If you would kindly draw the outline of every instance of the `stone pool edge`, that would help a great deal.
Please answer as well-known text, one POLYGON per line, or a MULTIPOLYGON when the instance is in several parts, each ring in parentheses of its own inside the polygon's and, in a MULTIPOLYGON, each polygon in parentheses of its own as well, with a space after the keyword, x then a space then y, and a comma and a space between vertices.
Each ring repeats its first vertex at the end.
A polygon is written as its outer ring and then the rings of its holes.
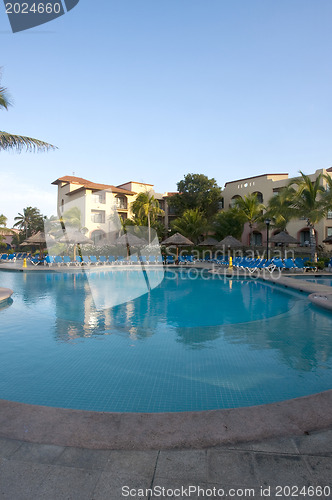
POLYGON ((13 291, 11 289, 7 288, 1 288, 0 286, 0 303, 5 301, 9 299, 13 293, 13 291))
POLYGON ((161 413, 113 413, 76 410, 38 406, 4 400, 0 400, 0 437, 20 440, 33 443, 63 446, 70 446, 94 449, 140 450, 157 449, 202 448, 240 442, 246 442, 264 439, 300 435, 326 429, 332 426, 332 389, 321 393, 276 403, 241 408, 195 412, 161 413))

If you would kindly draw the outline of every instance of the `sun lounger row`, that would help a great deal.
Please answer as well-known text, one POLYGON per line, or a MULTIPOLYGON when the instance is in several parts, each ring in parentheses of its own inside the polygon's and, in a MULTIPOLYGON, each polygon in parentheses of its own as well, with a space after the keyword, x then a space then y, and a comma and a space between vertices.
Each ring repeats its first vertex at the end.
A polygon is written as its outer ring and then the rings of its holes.
POLYGON ((5 253, 0 256, 0 260, 3 261, 10 262, 14 262, 17 260, 27 258, 28 254, 26 253, 15 253, 9 254, 5 253))
MULTIPOLYGON (((72 265, 79 266, 84 265, 88 266, 109 265, 136 264, 142 263, 145 264, 162 264, 163 262, 161 256, 142 256, 132 255, 127 258, 120 256, 117 257, 113 256, 101 256, 98 258, 95 256, 76 256, 75 260, 71 260, 69 256, 53 256, 47 255, 43 261, 44 264, 50 267, 55 266, 60 266, 67 265, 68 267, 72 265)), ((37 258, 35 262, 31 261, 32 263, 36 265, 42 262, 37 258)))
POLYGON ((306 264, 307 261, 301 258, 297 258, 293 259, 290 258, 286 259, 275 258, 269 259, 260 259, 238 258, 233 259, 233 267, 234 267, 246 270, 251 273, 264 269, 271 273, 277 269, 281 271, 298 270, 304 271, 309 270, 317 270, 317 268, 306 264))

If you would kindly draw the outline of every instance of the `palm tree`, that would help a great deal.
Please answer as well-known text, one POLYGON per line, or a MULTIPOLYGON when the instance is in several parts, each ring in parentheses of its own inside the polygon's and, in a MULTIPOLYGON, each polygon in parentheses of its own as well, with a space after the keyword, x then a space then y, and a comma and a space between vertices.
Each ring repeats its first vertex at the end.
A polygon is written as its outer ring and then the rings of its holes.
POLYGON ((250 229, 252 229, 254 223, 258 222, 262 218, 263 210, 265 210, 265 206, 261 203, 259 201, 255 192, 246 196, 235 199, 235 206, 243 217, 246 222, 248 222, 250 229))
POLYGON ((39 209, 30 206, 24 209, 23 208, 23 213, 19 213, 17 217, 14 218, 15 222, 13 227, 17 227, 20 229, 25 231, 25 239, 34 232, 36 232, 39 230, 43 230, 43 217, 40 213, 39 209))
POLYGON ((288 186, 281 189, 279 193, 270 199, 268 205, 267 210, 264 216, 266 218, 272 219, 274 226, 281 231, 285 231, 287 225, 291 219, 297 216, 296 210, 293 204, 294 200, 295 190, 292 186, 288 186))
POLYGON ((182 216, 176 219, 171 223, 171 227, 174 232, 178 232, 194 242, 194 243, 198 243, 199 238, 202 234, 206 233, 208 226, 207 220, 202 212, 197 208, 195 209, 189 209, 184 212, 182 216))
POLYGON ((135 217, 144 223, 147 221, 148 229, 148 236, 149 244, 151 241, 151 224, 157 221, 157 215, 163 215, 164 211, 160 208, 158 200, 154 198, 154 196, 148 192, 140 192, 135 201, 131 205, 131 207, 135 217))
MULTIPOLYGON (((24 136, 16 135, 11 134, 0 130, 0 150, 15 150, 20 153, 24 149, 27 151, 46 151, 52 149, 56 149, 56 147, 50 144, 34 138, 24 136)), ((0 109, 8 110, 9 106, 11 105, 11 101, 8 93, 6 88, 0 86, 0 109)))
POLYGON ((6 236, 15 234, 15 232, 10 229, 6 227, 7 219, 3 214, 0 214, 0 242, 3 241, 3 237, 6 236))
POLYGON ((294 196, 293 206, 295 207, 300 217, 304 217, 307 221, 307 224, 310 230, 310 238, 311 258, 313 262, 317 262, 317 256, 315 232, 315 224, 325 217, 327 210, 326 195, 326 191, 321 182, 323 177, 320 173, 314 181, 311 181, 309 176, 300 171, 301 177, 291 182, 298 186, 294 196))

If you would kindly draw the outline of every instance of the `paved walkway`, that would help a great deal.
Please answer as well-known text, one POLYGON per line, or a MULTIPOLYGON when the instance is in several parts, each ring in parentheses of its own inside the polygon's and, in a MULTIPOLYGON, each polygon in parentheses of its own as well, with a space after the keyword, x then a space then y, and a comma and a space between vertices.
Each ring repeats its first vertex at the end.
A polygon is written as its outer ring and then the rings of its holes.
POLYGON ((123 498, 150 499, 159 498, 190 498, 195 500, 203 498, 268 498, 277 499, 296 498, 307 499, 332 498, 332 429, 306 435, 204 449, 158 450, 133 451, 99 450, 30 443, 4 438, 0 438, 0 499, 5 500, 119 500, 123 498), (154 494, 141 490, 155 488, 154 494), (319 487, 326 487, 323 496, 319 487), (294 495, 290 494, 289 488, 293 488, 294 495))

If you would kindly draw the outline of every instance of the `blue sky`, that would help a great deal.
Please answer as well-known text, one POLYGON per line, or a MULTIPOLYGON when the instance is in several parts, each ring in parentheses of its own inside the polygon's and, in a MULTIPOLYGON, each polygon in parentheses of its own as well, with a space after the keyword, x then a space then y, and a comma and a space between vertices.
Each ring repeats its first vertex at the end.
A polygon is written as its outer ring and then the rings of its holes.
POLYGON ((219 185, 237 178, 271 172, 288 172, 295 176, 300 169, 307 173, 332 166, 332 39, 331 35, 332 3, 328 0, 278 0, 121 0, 80 0, 78 6, 64 16, 33 30, 12 34, 3 3, 0 7, 0 30, 2 82, 10 91, 15 105, 7 112, 1 111, 1 130, 39 138, 58 145, 58 151, 45 154, 0 153, 0 211, 10 220, 27 205, 37 206, 45 215, 55 213, 56 189, 50 182, 61 176, 73 174, 98 182, 116 185, 131 180, 153 183, 158 192, 175 191, 177 182, 187 173, 203 173, 216 179, 219 185))

